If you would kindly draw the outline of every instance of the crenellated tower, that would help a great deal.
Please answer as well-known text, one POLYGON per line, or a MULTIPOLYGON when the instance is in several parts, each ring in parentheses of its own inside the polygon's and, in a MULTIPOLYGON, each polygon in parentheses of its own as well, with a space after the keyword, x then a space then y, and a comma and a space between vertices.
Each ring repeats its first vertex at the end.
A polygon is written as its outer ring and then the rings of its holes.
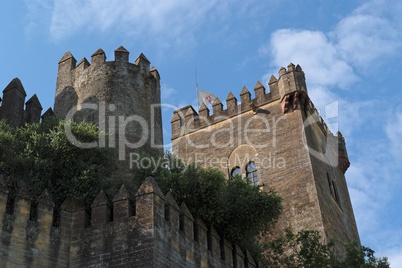
POLYGON ((360 241, 344 173, 350 165, 347 155, 345 141, 340 132, 333 135, 308 96, 305 75, 300 65, 289 64, 287 68, 280 68, 278 78, 272 75, 268 83, 269 93, 258 80, 254 88, 254 99, 247 87, 243 87, 240 93, 240 103, 231 91, 226 98, 226 109, 217 97, 212 105, 212 114, 203 103, 198 112, 190 105, 175 111, 171 120, 173 151, 178 157, 189 162, 194 162, 220 169, 228 178, 239 174, 252 183, 260 186, 262 190, 274 189, 279 192, 283 199, 283 211, 275 232, 281 233, 290 227, 296 232, 305 229, 318 230, 325 241, 334 239, 339 255, 345 252, 343 245, 352 240, 360 241))
POLYGON ((133 63, 129 63, 129 52, 122 46, 114 51, 115 61, 106 61, 106 53, 100 48, 92 54, 90 63, 85 57, 78 62, 69 51, 65 53, 59 62, 54 109, 54 113, 58 118, 91 121, 99 124, 100 129, 109 135, 108 139, 99 141, 99 146, 115 147, 120 160, 125 160, 127 165, 130 153, 146 152, 150 154, 163 152, 162 123, 160 100, 160 77, 158 72, 154 67, 150 68, 150 61, 141 53, 133 63))

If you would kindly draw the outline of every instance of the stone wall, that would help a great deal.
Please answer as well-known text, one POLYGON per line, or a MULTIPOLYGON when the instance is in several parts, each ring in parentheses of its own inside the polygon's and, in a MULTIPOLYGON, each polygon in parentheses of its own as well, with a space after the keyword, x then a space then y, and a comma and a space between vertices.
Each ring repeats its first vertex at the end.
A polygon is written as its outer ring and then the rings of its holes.
POLYGON ((102 190, 92 204, 89 213, 80 205, 67 198, 59 210, 55 212, 53 202, 47 191, 43 192, 39 199, 34 202, 21 190, 12 201, 8 198, 7 188, 1 182, 0 195, 0 217, 1 227, 0 262, 2 267, 195 267, 257 267, 249 253, 232 244, 219 236, 213 227, 207 227, 200 219, 194 219, 184 203, 179 206, 170 193, 164 196, 153 178, 147 178, 132 198, 123 185, 113 199, 109 201, 102 190))
POLYGON ((255 99, 251 98, 250 92, 244 87, 240 94, 241 103, 237 104, 237 98, 230 92, 227 98, 225 111, 219 99, 215 99, 212 107, 213 113, 203 104, 197 113, 193 107, 187 106, 174 112, 171 122, 172 132, 173 153, 185 161, 200 163, 205 166, 216 167, 229 177, 234 167, 241 168, 243 178, 247 176, 246 165, 251 161, 256 162, 259 184, 262 189, 274 188, 283 197, 283 212, 277 225, 277 232, 282 232, 289 227, 296 231, 307 229, 318 230, 325 240, 334 239, 341 254, 344 250, 343 244, 359 238, 344 174, 348 166, 346 147, 340 133, 336 135, 332 134, 308 97, 304 74, 300 67, 290 64, 287 69, 281 68, 278 79, 272 76, 269 82, 270 93, 266 93, 263 85, 258 81, 254 89, 255 99), (334 186, 337 192, 335 196, 334 186))

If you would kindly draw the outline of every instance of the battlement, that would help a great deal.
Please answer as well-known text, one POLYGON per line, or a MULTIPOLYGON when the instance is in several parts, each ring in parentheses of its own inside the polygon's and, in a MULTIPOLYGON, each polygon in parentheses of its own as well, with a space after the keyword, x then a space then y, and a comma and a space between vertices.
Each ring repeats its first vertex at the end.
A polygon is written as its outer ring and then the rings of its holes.
POLYGON ((3 98, 0 98, 0 101, 2 101, 0 108, 0 119, 3 119, 7 122, 14 127, 19 127, 27 123, 40 123, 42 107, 38 98, 35 93, 29 100, 25 102, 25 99, 27 95, 23 86, 19 78, 14 78, 6 87, 3 91, 3 98))
POLYGON ((129 52, 122 45, 114 51, 115 61, 106 61, 107 58, 105 52, 100 48, 91 55, 91 63, 84 56, 78 63, 70 51, 66 52, 59 61, 59 68, 57 80, 57 88, 68 86, 74 86, 74 80, 79 80, 81 83, 86 81, 80 81, 83 80, 88 79, 88 76, 96 75, 114 76, 112 75, 127 76, 132 76, 143 75, 147 79, 152 77, 159 81, 159 75, 157 71, 154 67, 150 68, 150 62, 142 52, 133 63, 129 63, 129 52))
POLYGON ((257 267, 249 253, 219 236, 214 227, 208 227, 200 220, 193 217, 184 203, 178 206, 171 193, 164 195, 153 178, 146 178, 133 198, 123 184, 111 201, 102 190, 91 204, 91 211, 86 211, 84 207, 67 198, 57 211, 49 193, 45 190, 37 200, 31 201, 24 191, 19 191, 14 199, 10 199, 4 183, 0 182, 0 221, 2 225, 2 236, 0 261, 4 264, 37 267, 84 267, 102 265, 114 266, 119 265, 134 267, 204 267, 210 265, 217 267, 257 267), (21 258, 16 256, 26 256, 21 258))
POLYGON ((114 101, 118 96, 135 94, 143 96, 150 99, 155 99, 154 95, 156 96, 160 95, 159 74, 155 67, 150 68, 150 61, 141 53, 133 63, 129 63, 129 52, 122 45, 114 51, 115 61, 106 61, 107 57, 103 50, 99 49, 92 54, 90 63, 84 56, 78 63, 70 51, 66 52, 59 61, 56 88, 56 93, 54 111, 57 117, 64 118, 74 106, 79 106, 84 102, 96 102, 103 101, 107 102, 126 103, 120 99, 114 101))
POLYGON ((279 79, 272 75, 268 83, 270 92, 266 93, 266 89, 258 80, 254 88, 254 93, 255 97, 252 100, 250 91, 244 86, 239 95, 240 99, 240 104, 237 98, 230 91, 226 99, 226 109, 223 109, 223 104, 217 97, 212 105, 212 114, 209 109, 203 102, 198 112, 191 106, 186 106, 175 111, 171 120, 172 138, 173 139, 226 120, 244 113, 252 112, 256 114, 260 111, 262 111, 261 107, 269 103, 279 101, 282 109, 283 114, 299 109, 312 116, 316 122, 320 125, 325 135, 330 132, 326 124, 309 98, 307 92, 304 73, 299 65, 296 66, 292 63, 288 65, 288 69, 281 67, 279 71, 279 79))
POLYGON ((209 109, 203 102, 199 109, 198 113, 191 105, 189 105, 174 111, 171 121, 172 135, 172 140, 178 137, 209 126, 228 119, 237 115, 248 112, 256 108, 257 105, 262 105, 279 99, 279 92, 277 89, 276 84, 270 84, 271 91, 269 93, 265 93, 265 87, 258 81, 254 89, 256 97, 251 100, 251 92, 244 86, 240 94, 240 98, 241 102, 239 104, 237 99, 231 91, 226 98, 226 109, 223 109, 223 105, 219 98, 216 98, 212 105, 212 114, 209 109))
MULTIPOLYGON (((106 53, 100 48, 94 52, 91 56, 91 64, 85 57, 80 60, 77 65, 77 61, 69 50, 66 52, 59 61, 59 65, 64 65, 71 70, 76 69, 85 69, 93 65, 101 65, 106 63, 106 53)), ((114 63, 122 63, 124 62, 129 63, 129 51, 122 46, 121 46, 114 51, 115 59, 114 63)), ((141 53, 134 62, 130 64, 138 66, 140 68, 145 67, 140 71, 146 72, 150 72, 150 62, 143 53, 141 53)), ((109 63, 114 61, 108 61, 109 63)))

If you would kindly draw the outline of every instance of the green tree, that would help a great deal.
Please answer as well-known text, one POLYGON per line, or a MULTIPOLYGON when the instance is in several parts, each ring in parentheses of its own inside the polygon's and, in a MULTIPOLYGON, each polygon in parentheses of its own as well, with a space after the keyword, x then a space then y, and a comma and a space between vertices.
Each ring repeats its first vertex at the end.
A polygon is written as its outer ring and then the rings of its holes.
POLYGON ((75 138, 81 142, 93 142, 98 140, 99 133, 95 125, 84 122, 79 123, 59 121, 47 126, 42 126, 38 124, 29 124, 17 129, 12 128, 3 121, 0 121, 0 173, 3 173, 8 184, 15 189, 24 184, 34 200, 46 188, 51 193, 56 205, 60 205, 67 195, 87 205, 105 185, 109 183, 107 179, 113 171, 115 163, 114 156, 109 149, 96 147, 87 149, 80 148, 72 144, 67 138, 65 131, 66 126, 70 127, 75 138))
POLYGON ((261 191, 259 186, 255 186, 240 178, 236 178, 229 180, 226 179, 224 174, 218 170, 213 168, 204 168, 195 164, 186 165, 169 153, 163 156, 164 161, 149 161, 155 163, 163 163, 159 166, 148 166, 145 168, 137 167, 134 171, 134 177, 139 178, 144 178, 148 176, 154 176, 163 192, 171 192, 178 203, 185 202, 193 215, 202 219, 208 225, 213 225, 221 235, 225 236, 229 240, 249 249, 254 249, 252 253, 255 256, 259 256, 261 248, 258 241, 259 236, 268 232, 279 216, 281 211, 281 198, 275 191, 271 190, 267 192, 261 191))
POLYGON ((284 236, 265 243, 264 261, 268 267, 287 267, 291 268, 306 267, 315 267, 319 268, 323 267, 334 268, 389 268, 390 266, 386 257, 376 258, 372 249, 359 245, 355 240, 346 245, 346 256, 340 257, 334 253, 332 242, 327 245, 322 244, 320 235, 317 231, 311 230, 304 230, 295 234, 288 230, 284 236))
POLYGON ((341 268, 357 267, 364 268, 389 268, 390 266, 387 257, 383 257, 377 258, 375 256, 375 251, 370 248, 363 246, 359 245, 356 241, 353 241, 346 246, 346 255, 345 259, 341 261, 338 267, 341 268))

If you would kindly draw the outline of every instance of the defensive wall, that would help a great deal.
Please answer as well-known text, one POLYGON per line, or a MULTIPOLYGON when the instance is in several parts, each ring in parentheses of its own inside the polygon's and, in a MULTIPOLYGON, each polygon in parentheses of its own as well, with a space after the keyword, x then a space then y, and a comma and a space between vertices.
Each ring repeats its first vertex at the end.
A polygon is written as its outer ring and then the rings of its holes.
POLYGON ((67 198, 56 212, 51 196, 45 190, 37 200, 31 200, 22 187, 13 199, 8 198, 8 189, 2 180, 0 184, 0 216, 1 232, 0 259, 1 267, 257 267, 249 253, 219 236, 213 227, 208 227, 200 220, 193 217, 184 203, 179 206, 170 193, 164 195, 153 178, 147 178, 139 188, 134 197, 131 197, 124 184, 110 201, 102 190, 91 204, 90 211, 86 211, 84 207, 67 198))

